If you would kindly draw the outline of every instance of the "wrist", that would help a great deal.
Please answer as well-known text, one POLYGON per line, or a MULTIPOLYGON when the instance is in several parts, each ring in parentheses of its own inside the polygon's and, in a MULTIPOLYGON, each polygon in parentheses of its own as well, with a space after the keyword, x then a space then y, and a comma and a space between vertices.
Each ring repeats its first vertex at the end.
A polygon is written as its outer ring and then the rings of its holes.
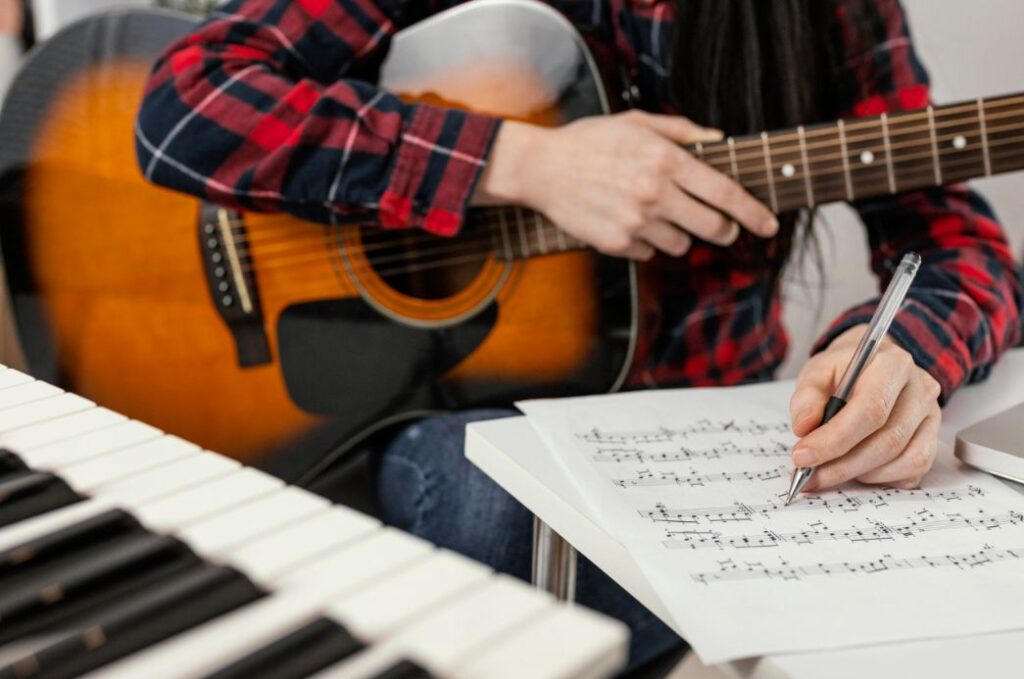
POLYGON ((537 161, 537 155, 543 147, 540 139, 546 131, 544 128, 514 121, 504 121, 498 132, 491 150, 487 165, 478 184, 472 200, 474 205, 491 205, 518 204, 532 206, 531 165, 537 161))

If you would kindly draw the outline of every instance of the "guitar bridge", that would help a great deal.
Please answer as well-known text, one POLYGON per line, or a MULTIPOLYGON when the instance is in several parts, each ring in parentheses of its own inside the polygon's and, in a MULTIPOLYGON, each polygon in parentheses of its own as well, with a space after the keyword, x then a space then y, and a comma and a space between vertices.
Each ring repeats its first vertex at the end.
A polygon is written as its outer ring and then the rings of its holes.
POLYGON ((203 202, 199 207, 198 234, 208 289, 215 309, 225 323, 235 342, 238 366, 248 367, 270 363, 271 358, 256 281, 251 269, 247 248, 247 237, 240 213, 203 202))

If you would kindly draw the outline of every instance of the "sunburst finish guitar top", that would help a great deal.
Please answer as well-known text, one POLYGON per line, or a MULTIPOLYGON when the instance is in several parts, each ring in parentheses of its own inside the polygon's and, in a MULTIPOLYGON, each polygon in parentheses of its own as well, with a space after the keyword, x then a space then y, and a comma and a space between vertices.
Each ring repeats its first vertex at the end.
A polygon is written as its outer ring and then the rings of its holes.
MULTIPOLYGON (((605 390, 615 387, 627 367, 633 334, 630 266, 596 257, 534 213, 510 208, 481 210, 455 240, 358 226, 327 227, 280 215, 237 214, 146 183, 135 161, 133 128, 144 84, 156 53, 194 24, 182 16, 151 12, 121 12, 88 20, 55 37, 28 64, 9 98, 0 130, 4 208, 3 243, 23 343, 33 371, 102 404, 204 445, 247 460, 308 443, 322 447, 356 439, 384 424, 427 411, 511 402, 519 396, 605 390)), ((581 42, 563 19, 530 3, 486 2, 437 16, 396 39, 381 83, 413 101, 430 101, 551 125, 605 110, 603 93, 581 42), (445 38, 492 20, 501 11, 501 44, 472 47, 445 38), (557 46, 552 54, 527 58, 515 36, 540 31, 557 46)))

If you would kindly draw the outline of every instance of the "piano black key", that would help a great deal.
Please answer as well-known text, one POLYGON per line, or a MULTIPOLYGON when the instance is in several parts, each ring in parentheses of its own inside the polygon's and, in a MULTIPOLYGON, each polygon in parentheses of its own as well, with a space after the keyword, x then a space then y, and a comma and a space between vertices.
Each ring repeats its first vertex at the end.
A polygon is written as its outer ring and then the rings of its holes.
POLYGON ((83 499, 62 480, 51 474, 29 471, 14 474, 0 482, 0 527, 8 525, 79 501, 83 499))
POLYGON ((372 679, 432 679, 433 675, 423 668, 408 660, 404 660, 375 675, 372 679))
POLYGON ((232 568, 204 564, 107 607, 100 613, 85 618, 88 624, 60 635, 37 651, 18 658, 0 668, 0 679, 22 679, 45 676, 49 679, 60 679, 77 676, 230 611, 262 597, 265 593, 232 568))
POLYGON ((160 585, 172 578, 179 577, 187 570, 198 567, 202 562, 193 553, 180 555, 147 569, 129 572, 115 582, 105 587, 83 592, 73 599, 62 601, 60 606, 51 606, 38 614, 17 622, 10 622, 0 625, 0 646, 35 635, 65 632, 79 627, 88 626, 88 621, 94 618, 99 610, 125 598, 136 596, 146 589, 160 585))
POLYGON ((141 533, 127 535, 89 549, 82 554, 73 554, 49 564, 6 578, 0 586, 0 619, 6 623, 21 621, 43 613, 50 607, 57 606, 116 583, 127 574, 144 571, 161 563, 174 560, 179 554, 191 552, 182 543, 170 537, 141 533))
POLYGON ((107 511, 25 543, 0 552, 0 578, 5 577, 13 571, 21 571, 27 566, 35 567, 84 548, 91 548, 103 542, 133 531, 145 530, 132 516, 124 511, 115 509, 107 511))
POLYGON ((10 475, 17 472, 26 471, 28 468, 24 461, 13 452, 5 448, 0 448, 0 480, 6 479, 10 475))
POLYGON ((250 679, 255 676, 279 679, 300 679, 340 661, 365 648, 364 644, 354 637, 344 627, 332 620, 320 618, 283 637, 260 650, 209 675, 206 679, 250 679))

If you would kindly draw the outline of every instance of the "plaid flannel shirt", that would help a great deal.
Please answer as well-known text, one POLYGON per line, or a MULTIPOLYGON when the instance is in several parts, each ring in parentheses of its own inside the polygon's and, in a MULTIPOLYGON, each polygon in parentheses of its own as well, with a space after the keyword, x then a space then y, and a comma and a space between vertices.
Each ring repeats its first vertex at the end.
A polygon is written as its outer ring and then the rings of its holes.
MULTIPOLYGON (((420 228, 446 237, 457 234, 501 120, 489 116, 405 102, 373 85, 393 33, 418 19, 458 2, 445 0, 231 0, 190 35, 171 46, 155 66, 139 116, 137 136, 140 165, 150 180, 243 210, 282 211, 323 223, 362 221, 392 228, 420 228)), ((892 335, 941 383, 943 403, 960 384, 985 377, 998 357, 1018 336, 1022 282, 1001 228, 983 199, 961 184, 854 203, 867 229, 874 270, 883 286, 904 252, 916 250, 924 261, 908 303, 895 322, 892 335)), ((683 259, 659 257, 642 266, 641 336, 630 380, 631 386, 732 384, 770 378, 785 356, 786 344, 778 289, 766 290, 764 272, 734 266, 723 250, 698 242, 683 259)), ((846 67, 834 76, 843 100, 829 103, 838 118, 924 107, 929 100, 929 79, 914 51, 899 0, 856 0, 869 19, 870 31, 858 30, 847 14, 851 3, 840 3, 830 35, 846 58, 846 67)), ((669 114, 667 59, 673 16, 671 0, 548 0, 575 24, 598 54, 622 64, 636 83, 640 108, 669 114)), ((843 313, 817 343, 818 350, 851 326, 869 321, 876 299, 843 313)))

